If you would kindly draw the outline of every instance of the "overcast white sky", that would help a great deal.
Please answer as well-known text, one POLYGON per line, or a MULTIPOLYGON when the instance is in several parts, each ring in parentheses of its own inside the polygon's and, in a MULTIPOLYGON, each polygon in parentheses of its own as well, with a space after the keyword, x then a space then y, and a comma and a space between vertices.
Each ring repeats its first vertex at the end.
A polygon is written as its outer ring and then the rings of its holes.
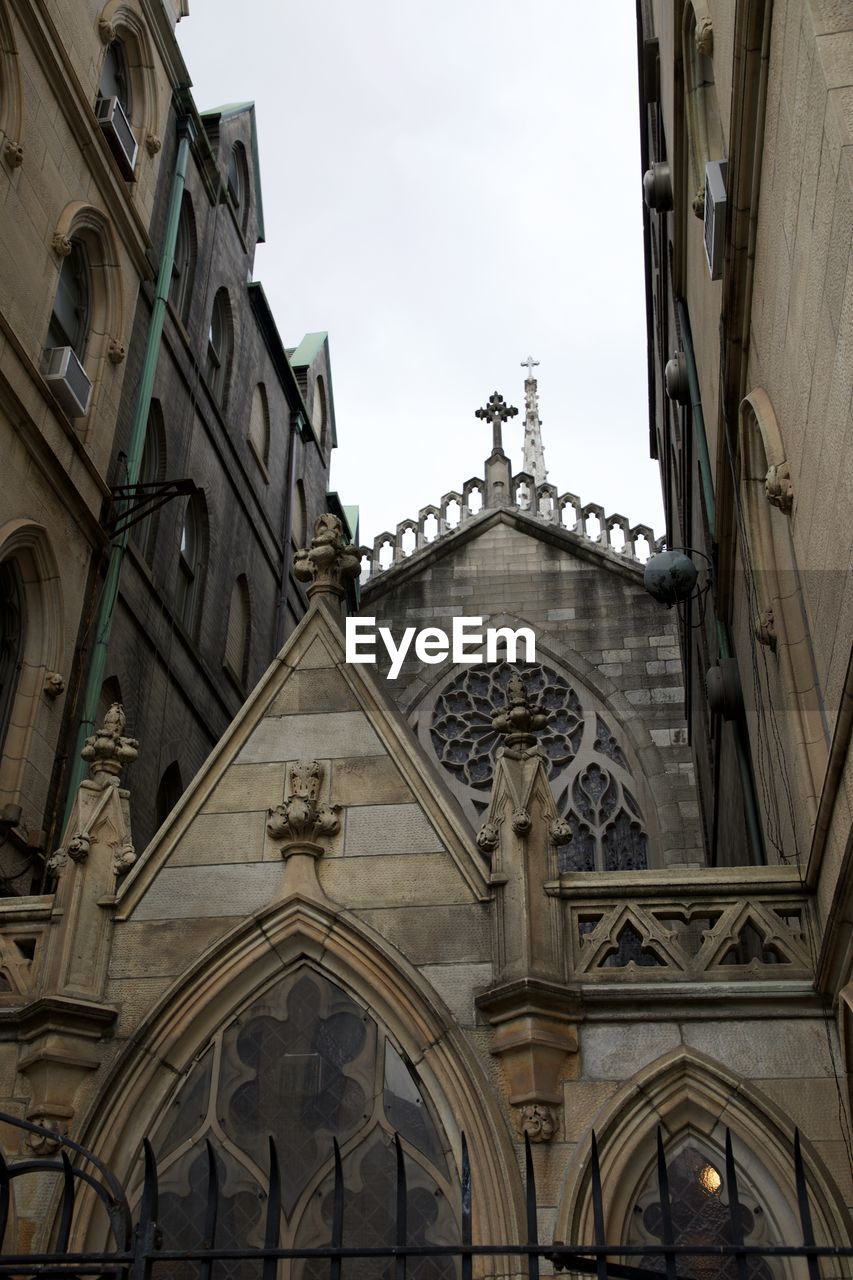
POLYGON ((523 358, 536 357, 548 480, 582 497, 663 531, 657 465, 649 461, 634 2, 585 5, 575 0, 298 0, 191 0, 191 14, 177 29, 200 110, 247 98, 256 101, 267 243, 256 253, 255 278, 262 280, 286 345, 295 346, 305 331, 329 331, 339 444, 331 480, 344 502, 360 505, 363 542, 482 472, 492 433, 472 415, 495 388, 521 411, 504 431, 505 447, 520 471, 523 427, 523 358))

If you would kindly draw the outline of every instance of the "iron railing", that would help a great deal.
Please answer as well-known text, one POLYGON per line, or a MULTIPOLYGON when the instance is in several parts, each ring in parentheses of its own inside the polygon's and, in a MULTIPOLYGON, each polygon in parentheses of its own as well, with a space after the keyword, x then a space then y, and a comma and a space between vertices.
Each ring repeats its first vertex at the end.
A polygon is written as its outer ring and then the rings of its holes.
POLYGON ((123 1185, 95 1155, 71 1139, 35 1124, 0 1112, 0 1122, 35 1134, 60 1148, 58 1158, 34 1157, 7 1162, 0 1152, 0 1276, 35 1277, 44 1280, 90 1276, 109 1277, 113 1280, 151 1280, 155 1265, 161 1268, 157 1275, 168 1275, 167 1264, 198 1263, 198 1280, 212 1280, 216 1264, 247 1260, 258 1264, 260 1280, 276 1280, 280 1260, 322 1259, 329 1263, 329 1280, 341 1280, 344 1260, 372 1258, 394 1261, 394 1280, 406 1280, 407 1260, 425 1257, 459 1259, 461 1280, 472 1280, 474 1258, 518 1258, 530 1280, 539 1280, 541 1259, 550 1262, 555 1270, 593 1275, 600 1280, 688 1280, 691 1258, 718 1259, 721 1273, 728 1260, 734 1260, 737 1280, 749 1280, 749 1260, 780 1258, 804 1259, 810 1280, 820 1280, 819 1260, 852 1259, 853 1246, 816 1245, 798 1130, 794 1138, 793 1170, 803 1243, 796 1245, 748 1245, 744 1240, 736 1168, 728 1129, 725 1158, 730 1244, 676 1244, 667 1165, 661 1131, 657 1130, 657 1176, 661 1210, 661 1241, 644 1245, 607 1242, 597 1140, 592 1133, 590 1157, 594 1241, 590 1244, 539 1241, 535 1178, 530 1140, 525 1136, 526 1180, 526 1242, 472 1243, 472 1178, 467 1143, 462 1135, 460 1159, 460 1242, 454 1245, 412 1244, 408 1236, 406 1161, 399 1135, 395 1135, 396 1195, 394 1239, 383 1246, 344 1247, 344 1178, 338 1141, 333 1140, 334 1172, 330 1244, 317 1248, 283 1248, 279 1246, 282 1184, 276 1143, 269 1137, 269 1174, 263 1247, 217 1248, 215 1244, 219 1206, 218 1173, 213 1145, 207 1140, 207 1190, 201 1247, 185 1250, 164 1248, 158 1218, 158 1167, 151 1144, 145 1139, 143 1187, 135 1223, 123 1185), (49 1252, 6 1254, 2 1250, 10 1214, 12 1181, 26 1174, 56 1172, 63 1182, 54 1244, 49 1252), (93 1252, 69 1252, 79 1182, 91 1188, 106 1208, 115 1247, 93 1252), (616 1257, 663 1262, 665 1271, 618 1261, 616 1257), (66 1149, 92 1170, 71 1163, 66 1149))

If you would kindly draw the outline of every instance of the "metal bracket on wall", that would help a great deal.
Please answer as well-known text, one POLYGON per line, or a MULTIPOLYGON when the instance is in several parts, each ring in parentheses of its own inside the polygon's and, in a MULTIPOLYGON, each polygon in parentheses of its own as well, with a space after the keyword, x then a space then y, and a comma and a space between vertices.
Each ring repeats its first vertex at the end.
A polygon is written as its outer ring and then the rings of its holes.
POLYGON ((174 498, 181 496, 191 496, 197 489, 196 483, 188 478, 172 481, 140 483, 113 487, 104 526, 111 537, 118 536, 174 498))

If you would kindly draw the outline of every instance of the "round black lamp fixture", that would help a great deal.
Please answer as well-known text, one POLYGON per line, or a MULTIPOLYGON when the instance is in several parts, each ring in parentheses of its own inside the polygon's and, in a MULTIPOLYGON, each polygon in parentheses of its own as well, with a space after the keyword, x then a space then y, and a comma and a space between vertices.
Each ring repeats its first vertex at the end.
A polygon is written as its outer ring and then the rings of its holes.
POLYGON ((645 565, 644 574, 644 587, 653 598, 669 607, 684 602, 690 598, 697 584, 698 570, 690 556, 683 550, 674 549, 661 552, 650 556, 645 565))

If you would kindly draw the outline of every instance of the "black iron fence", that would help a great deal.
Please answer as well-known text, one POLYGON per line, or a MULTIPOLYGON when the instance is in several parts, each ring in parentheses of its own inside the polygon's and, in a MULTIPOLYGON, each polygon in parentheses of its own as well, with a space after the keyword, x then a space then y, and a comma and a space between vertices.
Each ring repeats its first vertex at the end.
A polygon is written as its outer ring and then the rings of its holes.
MULTIPOLYGON (((375 1259, 393 1262, 393 1280, 405 1280, 409 1261, 425 1257, 458 1260, 462 1280, 472 1280, 474 1258, 517 1259, 530 1280, 539 1280, 542 1259, 556 1270, 596 1276, 598 1280, 689 1280, 692 1265, 702 1260, 702 1274, 732 1275, 737 1280, 749 1280, 757 1260, 801 1259, 811 1280, 821 1280, 820 1260, 853 1259, 853 1246, 816 1245, 799 1134, 795 1133, 793 1167, 802 1243, 785 1245, 750 1245, 744 1241, 737 1177, 730 1135, 726 1133, 726 1188, 728 1196, 729 1243, 722 1245, 676 1243, 666 1157, 660 1128, 657 1137, 657 1177, 660 1200, 660 1242, 643 1245, 607 1242, 598 1149, 593 1131, 590 1152, 593 1229, 593 1243, 540 1243, 533 1159, 529 1141, 526 1137, 526 1241, 474 1244, 472 1234, 472 1177, 466 1140, 461 1136, 460 1238, 458 1244, 412 1244, 408 1236, 406 1158, 397 1135, 394 1239, 378 1247, 344 1247, 344 1183, 341 1152, 333 1139, 334 1171, 331 1233, 328 1245, 316 1248, 280 1248, 281 1178, 277 1146, 270 1136, 268 1191, 263 1246, 216 1248, 220 1196, 214 1147, 207 1141, 207 1189, 201 1247, 185 1250, 164 1248, 158 1217, 158 1169, 152 1146, 145 1140, 143 1189, 135 1222, 122 1184, 95 1155, 71 1139, 1 1112, 0 1121, 38 1136, 58 1148, 58 1156, 6 1160, 0 1153, 0 1275, 55 1280, 86 1276, 108 1277, 112 1280, 153 1280, 154 1269, 164 1277, 179 1264, 196 1264, 198 1280, 212 1280, 217 1265, 245 1261, 256 1264, 258 1280, 276 1280, 281 1260, 322 1260, 328 1264, 329 1280, 340 1280, 346 1259, 375 1259), (61 1202, 50 1252, 8 1253, 4 1250, 12 1200, 12 1183, 21 1176, 51 1172, 61 1178, 61 1202), (104 1206, 109 1219, 113 1245, 103 1250, 84 1253, 69 1251, 79 1183, 91 1188, 104 1206)), ((832 1274, 843 1274, 841 1264, 832 1274)))

